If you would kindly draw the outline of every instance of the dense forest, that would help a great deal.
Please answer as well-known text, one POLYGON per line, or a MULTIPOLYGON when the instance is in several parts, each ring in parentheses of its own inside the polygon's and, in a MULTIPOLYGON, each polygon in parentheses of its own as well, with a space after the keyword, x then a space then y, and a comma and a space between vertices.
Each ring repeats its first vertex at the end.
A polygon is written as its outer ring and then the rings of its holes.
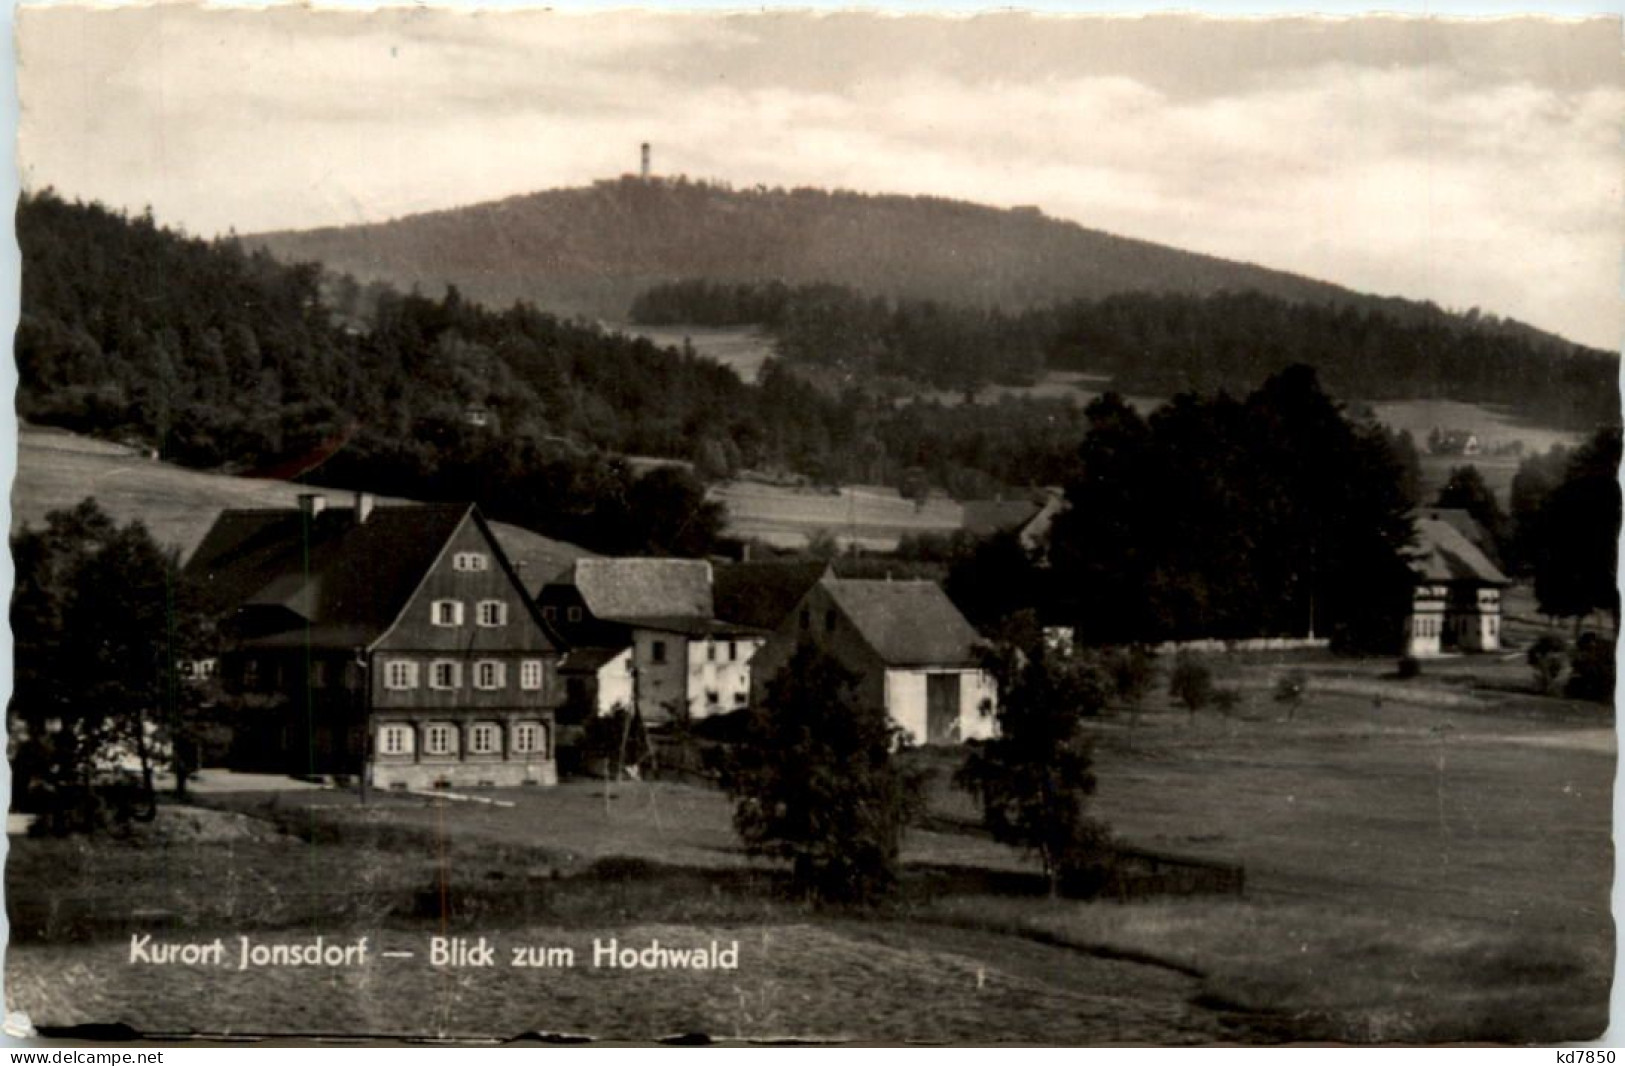
POLYGON ((1185 391, 1242 390, 1289 365, 1313 364, 1335 394, 1367 400, 1438 398, 1506 405, 1523 416, 1552 425, 1587 429, 1618 418, 1618 358, 1477 313, 1455 315, 1428 304, 1392 300, 1371 306, 1291 301, 1255 292, 1195 296, 1141 293, 1067 302, 1012 314, 924 301, 886 299, 836 285, 742 284, 692 280, 653 287, 632 303, 632 320, 649 325, 763 326, 775 339, 777 353, 793 365, 836 369, 852 375, 905 378, 935 388, 973 388, 985 383, 1029 384, 1047 369, 1085 371, 1112 377, 1112 388, 1130 394, 1166 397, 1185 391))

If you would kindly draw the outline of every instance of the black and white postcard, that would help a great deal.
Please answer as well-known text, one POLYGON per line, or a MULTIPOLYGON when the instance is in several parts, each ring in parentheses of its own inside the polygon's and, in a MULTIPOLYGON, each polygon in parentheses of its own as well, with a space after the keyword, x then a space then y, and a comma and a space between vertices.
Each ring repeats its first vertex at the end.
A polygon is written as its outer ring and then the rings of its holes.
POLYGON ((159 1039, 1050 1045, 1559 1044, 1601 1040, 1610 1023, 1620 432, 1623 75, 1619 18, 1505 19, 498 11, 26 4, 17 13, 21 286, 16 365, 5 993, 10 1028, 46 1041, 159 1039))

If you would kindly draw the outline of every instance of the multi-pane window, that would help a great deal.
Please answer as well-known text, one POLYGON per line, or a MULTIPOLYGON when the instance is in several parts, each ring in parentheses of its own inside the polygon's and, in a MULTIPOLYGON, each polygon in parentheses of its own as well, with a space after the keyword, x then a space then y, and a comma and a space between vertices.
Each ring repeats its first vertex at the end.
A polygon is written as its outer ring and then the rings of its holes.
POLYGON ((413 752, 413 729, 406 725, 385 725, 379 729, 379 751, 385 755, 407 755, 413 752))
POLYGON ((489 569, 489 557, 483 553, 473 552, 459 552, 454 555, 453 564, 454 570, 464 572, 482 572, 489 569))
POLYGON ((543 661, 538 659, 528 659, 521 662, 520 683, 521 689, 532 691, 540 690, 543 686, 543 661))
POLYGON ((426 754, 437 755, 454 754, 457 749, 456 727, 446 723, 432 723, 424 728, 424 750, 426 754))
POLYGON ((456 600, 437 600, 432 602, 431 611, 431 621, 435 626, 448 627, 454 627, 463 625, 463 604, 456 600))
POLYGON ((405 690, 416 689, 418 682, 418 664, 412 661, 400 660, 390 660, 385 665, 385 688, 392 690, 405 690))
POLYGON ((480 627, 499 627, 507 624, 507 604, 499 600, 484 600, 479 602, 477 609, 477 622, 480 627))
POLYGON ((481 660, 474 665, 474 687, 483 690, 495 690, 503 688, 505 684, 505 663, 497 660, 481 660))
POLYGON ((494 754, 500 751, 500 728, 496 723, 475 723, 470 729, 469 738, 469 754, 494 754))
POLYGON ((544 752, 544 734, 542 724, 535 722, 519 722, 512 725, 511 742, 511 751, 515 754, 527 754, 544 752))
POLYGON ((449 660, 437 660, 430 665, 430 675, 429 684, 432 689, 443 690, 451 690, 460 687, 461 681, 460 663, 449 660))

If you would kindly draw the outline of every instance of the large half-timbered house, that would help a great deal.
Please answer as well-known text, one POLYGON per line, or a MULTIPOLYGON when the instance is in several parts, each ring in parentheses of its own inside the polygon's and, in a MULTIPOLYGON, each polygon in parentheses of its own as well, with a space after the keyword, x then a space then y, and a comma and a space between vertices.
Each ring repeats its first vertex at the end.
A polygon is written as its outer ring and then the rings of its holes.
POLYGON ((359 493, 351 507, 329 507, 322 496, 311 494, 296 509, 223 511, 186 566, 219 619, 223 636, 222 680, 238 709, 237 760, 304 775, 364 774, 378 788, 555 784, 554 737, 558 648, 480 511, 469 505, 381 506, 359 493))

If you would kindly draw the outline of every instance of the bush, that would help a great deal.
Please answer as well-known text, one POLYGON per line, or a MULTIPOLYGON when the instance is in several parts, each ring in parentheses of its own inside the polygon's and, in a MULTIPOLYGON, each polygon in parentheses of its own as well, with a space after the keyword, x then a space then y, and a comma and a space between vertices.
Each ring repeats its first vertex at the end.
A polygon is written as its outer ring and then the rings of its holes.
POLYGON ((1401 658, 1398 663, 1397 672, 1399 679, 1405 680, 1413 679, 1421 675, 1422 669, 1420 660, 1413 656, 1408 655, 1401 658))
POLYGON ((1616 676, 1616 643, 1593 633, 1585 633, 1576 643, 1573 654, 1571 675, 1566 690, 1569 697, 1604 703, 1612 703, 1615 694, 1616 676))
POLYGON ((1211 670, 1207 666, 1188 655, 1182 653, 1177 660, 1169 681, 1169 693, 1172 698, 1185 706, 1192 717, 1211 702, 1214 696, 1214 688, 1211 670))
POLYGON ((1137 645, 1111 653, 1106 664, 1115 697, 1132 710, 1137 712, 1145 697, 1155 684, 1157 672, 1153 653, 1143 646, 1137 645))
POLYGON ((1307 674, 1301 670, 1293 670, 1277 679, 1272 697, 1277 703, 1286 707, 1289 720, 1295 719, 1296 714, 1308 692, 1309 682, 1307 674))
POLYGON ((1568 646, 1561 638, 1549 634, 1542 636, 1531 646, 1526 655, 1526 660, 1534 671, 1538 690, 1543 694, 1553 695, 1561 691, 1561 678, 1568 664, 1568 646))

